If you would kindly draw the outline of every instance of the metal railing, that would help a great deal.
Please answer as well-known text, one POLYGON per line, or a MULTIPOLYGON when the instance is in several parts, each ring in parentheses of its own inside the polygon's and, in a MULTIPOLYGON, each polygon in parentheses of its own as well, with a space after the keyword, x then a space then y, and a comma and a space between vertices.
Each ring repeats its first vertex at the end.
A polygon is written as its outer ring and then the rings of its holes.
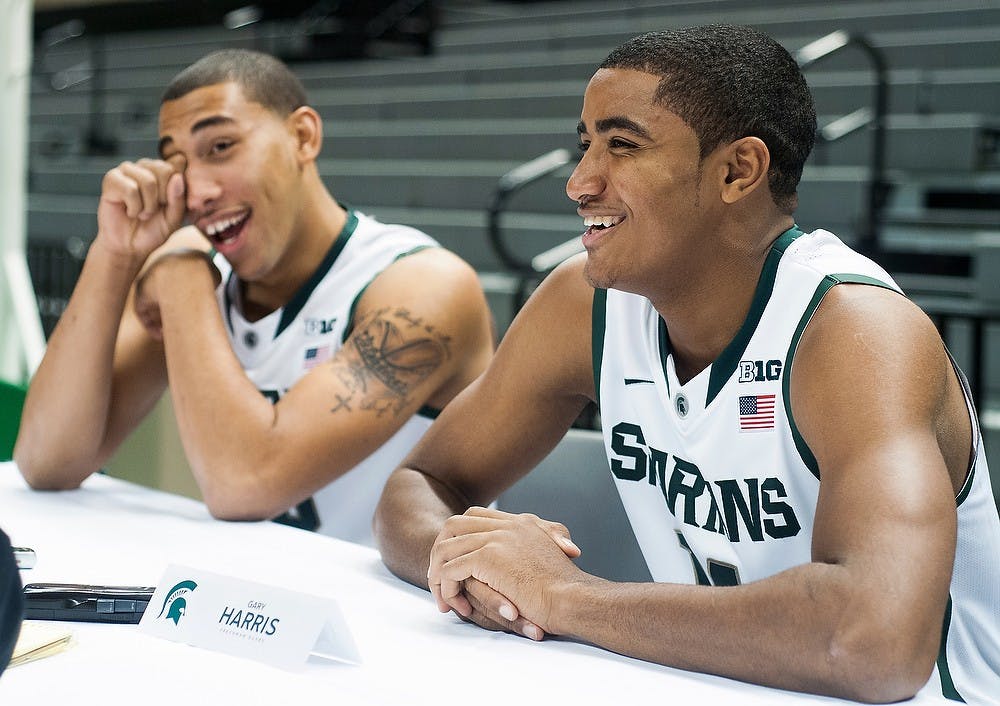
POLYGON ((888 85, 886 61, 882 52, 874 46, 862 35, 841 30, 837 30, 806 45, 795 52, 794 57, 803 73, 820 61, 850 47, 855 47, 861 50, 870 61, 874 74, 875 83, 873 101, 874 105, 870 108, 862 108, 831 122, 817 131, 817 140, 823 143, 832 143, 868 125, 872 128, 872 140, 870 170, 866 208, 856 245, 857 250, 875 259, 881 253, 880 236, 882 213, 888 198, 890 186, 885 177, 886 149, 886 138, 885 125, 888 106, 888 85))

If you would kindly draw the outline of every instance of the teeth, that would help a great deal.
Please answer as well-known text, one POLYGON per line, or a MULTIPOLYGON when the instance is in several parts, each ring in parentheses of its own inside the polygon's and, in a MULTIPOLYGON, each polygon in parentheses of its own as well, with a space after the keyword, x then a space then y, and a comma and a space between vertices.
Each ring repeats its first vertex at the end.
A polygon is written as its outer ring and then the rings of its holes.
POLYGON ((245 218, 245 214, 221 220, 210 224, 205 228, 206 235, 210 236, 214 236, 240 222, 245 218))
POLYGON ((599 226, 604 227, 610 227, 616 225, 622 221, 624 217, 618 216, 587 216, 583 218, 585 227, 599 226))

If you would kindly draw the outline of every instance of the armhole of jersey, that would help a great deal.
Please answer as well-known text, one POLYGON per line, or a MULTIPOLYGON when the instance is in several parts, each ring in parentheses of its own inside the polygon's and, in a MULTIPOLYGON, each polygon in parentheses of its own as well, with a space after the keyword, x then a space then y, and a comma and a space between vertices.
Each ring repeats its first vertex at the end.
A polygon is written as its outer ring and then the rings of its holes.
POLYGON ((606 323, 607 289, 595 289, 592 306, 592 361, 595 389, 595 401, 600 407, 600 385, 606 323))
POLYGON ((783 365, 782 392, 783 403, 790 430, 797 450, 802 461, 818 481, 820 477, 819 467, 814 455, 799 431, 795 422, 790 403, 790 383, 793 358, 803 332, 826 294, 836 285, 844 283, 877 286, 899 293, 896 289, 881 280, 858 274, 833 274, 823 277, 801 317, 792 337, 787 355, 783 365))
POLYGON ((949 633, 952 609, 952 598, 949 594, 943 621, 941 641, 937 661, 938 673, 940 679, 942 695, 949 700, 965 703, 964 699, 958 691, 951 675, 947 657, 947 641, 949 633))
POLYGON ((374 280, 393 264, 406 257, 428 249, 436 248, 441 246, 435 245, 420 245, 408 250, 397 254, 386 267, 374 274, 362 288, 358 292, 351 303, 347 323, 345 327, 341 342, 344 343, 353 331, 355 323, 355 315, 358 304, 363 295, 374 280))
POLYGON ((436 420, 440 414, 442 410, 432 407, 428 405, 424 405, 417 411, 416 415, 422 416, 431 420, 436 420))
POLYGON ((972 429, 972 436, 971 461, 961 488, 956 496, 956 508, 961 505, 971 492, 979 456, 980 447, 983 442, 980 424, 974 404, 970 386, 966 377, 958 365, 951 353, 945 344, 945 351, 961 386, 969 415, 972 429))

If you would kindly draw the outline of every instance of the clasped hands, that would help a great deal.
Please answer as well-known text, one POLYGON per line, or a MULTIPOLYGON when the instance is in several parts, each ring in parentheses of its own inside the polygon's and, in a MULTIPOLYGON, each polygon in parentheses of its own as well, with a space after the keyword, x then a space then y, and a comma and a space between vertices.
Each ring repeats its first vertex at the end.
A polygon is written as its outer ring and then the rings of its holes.
POLYGON ((455 611, 460 617, 488 629, 514 632, 539 641, 547 634, 559 634, 555 612, 562 588, 586 575, 570 560, 580 555, 580 549, 573 543, 566 526, 527 514, 517 515, 481 507, 472 507, 462 515, 453 516, 446 521, 431 550, 428 574, 428 585, 441 612, 455 611))

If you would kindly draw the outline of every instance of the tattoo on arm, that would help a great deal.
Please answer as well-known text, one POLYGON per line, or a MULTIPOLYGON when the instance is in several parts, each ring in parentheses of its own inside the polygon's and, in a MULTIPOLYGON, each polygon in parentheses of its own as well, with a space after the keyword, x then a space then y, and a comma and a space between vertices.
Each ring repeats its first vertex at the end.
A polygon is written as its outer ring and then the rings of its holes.
POLYGON ((394 309, 384 308, 373 313, 357 325, 346 344, 346 360, 333 367, 334 372, 350 392, 347 396, 339 394, 331 412, 362 410, 372 411, 381 416, 386 413, 401 414, 411 400, 411 392, 450 358, 450 338, 402 308, 394 309))

